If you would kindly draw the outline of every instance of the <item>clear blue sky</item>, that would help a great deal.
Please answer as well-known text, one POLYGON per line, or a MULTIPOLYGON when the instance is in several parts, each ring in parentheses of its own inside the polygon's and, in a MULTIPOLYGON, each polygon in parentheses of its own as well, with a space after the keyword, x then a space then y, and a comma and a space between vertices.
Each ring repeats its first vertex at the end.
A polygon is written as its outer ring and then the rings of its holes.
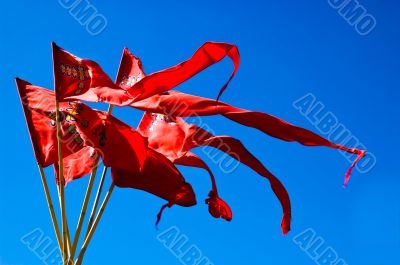
MULTIPOLYGON (((209 163, 217 177, 221 196, 233 207, 232 223, 214 219, 209 215, 204 201, 210 186, 207 174, 200 170, 182 168, 182 172, 197 192, 198 206, 191 208, 174 207, 165 212, 158 232, 154 228, 155 216, 164 201, 141 191, 116 189, 90 246, 85 261, 90 264, 182 264, 158 239, 156 235, 174 225, 216 265, 235 264, 315 264, 313 260, 292 241, 295 236, 310 227, 325 242, 320 251, 330 247, 350 265, 400 265, 400 222, 398 152, 399 111, 400 25, 400 4, 395 1, 358 0, 377 21, 376 27, 368 36, 361 36, 326 1, 237 1, 90 1, 109 22, 104 31, 94 37, 57 1, 2 1, 0 5, 0 56, 1 60, 0 95, 2 102, 0 172, 0 264, 43 264, 21 241, 22 236, 37 228, 56 242, 13 77, 18 76, 43 87, 52 88, 51 40, 78 56, 94 59, 114 79, 124 45, 142 59, 147 74, 175 64, 187 58, 204 42, 210 40, 237 44, 241 54, 241 65, 237 75, 223 96, 223 100, 237 106, 267 112, 314 131, 316 127, 292 106, 293 102, 310 92, 330 110, 376 157, 377 165, 369 173, 362 174, 355 170, 347 190, 342 188, 343 175, 350 163, 337 151, 319 147, 312 148, 273 139, 257 131, 239 126, 225 119, 216 117, 203 119, 217 133, 239 137, 257 157, 282 180, 291 195, 293 210, 292 231, 286 236, 281 235, 280 227, 281 209, 266 180, 242 165, 232 173, 224 175, 214 163, 209 163)), ((195 94, 214 98, 233 67, 227 59, 177 88, 195 94)), ((69 184, 66 190, 70 230, 74 230, 88 178, 69 184)), ((141 112, 119 107, 114 114, 135 127, 141 116, 141 112)), ((57 205, 52 169, 47 169, 47 174, 54 200, 57 205)), ((92 104, 104 110, 106 105, 92 104)), ((206 160, 200 149, 196 151, 206 160)))

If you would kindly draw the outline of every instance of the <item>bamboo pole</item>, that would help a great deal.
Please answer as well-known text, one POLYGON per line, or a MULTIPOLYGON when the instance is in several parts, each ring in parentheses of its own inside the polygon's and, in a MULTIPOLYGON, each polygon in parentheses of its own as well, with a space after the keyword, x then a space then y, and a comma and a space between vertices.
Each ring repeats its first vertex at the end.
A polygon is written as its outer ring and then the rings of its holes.
POLYGON ((92 237, 101 218, 105 208, 112 193, 115 186, 113 182, 110 186, 108 191, 105 197, 97 215, 93 224, 90 228, 90 230, 88 234, 85 238, 84 242, 82 246, 78 257, 75 264, 77 265, 81 265, 83 260, 83 257, 89 244, 92 237))
MULTIPOLYGON (((93 204, 90 216, 88 223, 85 237, 87 236, 90 230, 90 228, 94 220, 95 215, 99 201, 101 194, 105 178, 107 171, 108 167, 104 166, 102 174, 98 188, 96 194, 95 200, 93 204)), ((111 105, 109 105, 107 113, 110 114, 112 113, 113 106, 111 105)))
POLYGON ((57 241, 59 246, 60 252, 62 252, 62 247, 63 243, 60 232, 58 224, 53 205, 51 196, 49 190, 45 174, 42 166, 38 162, 38 166, 43 186, 48 206, 52 221, 56 236, 57 241))
POLYGON ((106 174, 108 168, 104 166, 102 174, 99 185, 97 190, 96 195, 92 208, 89 220, 87 226, 85 237, 87 236, 93 223, 97 209, 103 186, 106 174))
POLYGON ((66 221, 67 237, 67 251, 69 258, 69 262, 70 262, 72 263, 68 263, 73 265, 73 260, 70 256, 71 250, 71 244, 70 235, 68 221, 66 217, 66 221))
MULTIPOLYGON (((95 221, 94 218, 97 208, 102 191, 103 186, 105 178, 107 172, 107 168, 108 167, 104 166, 102 174, 98 188, 96 194, 95 200, 93 204, 85 236, 85 240, 80 252, 78 259, 76 259, 80 262, 76 264, 81 264, 83 256, 89 242, 86 242, 88 238, 91 238, 90 234, 94 235, 93 234, 95 230, 103 211, 106 206, 114 188, 114 183, 112 183, 104 199, 98 214, 95 221), (95 222, 93 225, 93 221, 95 222)), ((124 55, 122 55, 121 59, 115 82, 117 82, 124 55)), ((112 113, 113 105, 110 104, 108 107, 107 113, 110 114, 112 113)), ((97 167, 93 169, 97 171, 97 167)), ((93 170, 92 172, 93 175, 93 170)))
MULTIPOLYGON (((67 236, 68 234, 67 239, 67 252, 66 252, 67 254, 70 253, 70 240, 68 226, 68 222, 66 218, 67 236)), ((61 209, 61 198, 60 191, 60 187, 58 184, 57 189, 59 199, 60 207, 61 209)), ((62 251, 62 248, 60 248, 60 251, 62 251)))
POLYGON ((80 214, 80 215, 76 230, 74 237, 74 239, 71 250, 71 255, 70 253, 71 261, 72 259, 73 261, 76 250, 79 239, 80 234, 85 217, 87 208, 90 198, 94 182, 95 176, 96 176, 99 159, 99 158, 98 154, 95 159, 95 166, 92 171, 90 177, 90 178, 82 207, 80 214))
POLYGON ((63 245, 62 250, 63 260, 64 264, 68 264, 68 242, 67 244, 68 238, 68 230, 66 222, 66 211, 64 193, 64 188, 65 182, 63 174, 63 161, 61 135, 61 127, 60 118, 59 103, 56 98, 56 128, 57 132, 58 152, 59 175, 59 193, 62 222, 62 231, 63 245))

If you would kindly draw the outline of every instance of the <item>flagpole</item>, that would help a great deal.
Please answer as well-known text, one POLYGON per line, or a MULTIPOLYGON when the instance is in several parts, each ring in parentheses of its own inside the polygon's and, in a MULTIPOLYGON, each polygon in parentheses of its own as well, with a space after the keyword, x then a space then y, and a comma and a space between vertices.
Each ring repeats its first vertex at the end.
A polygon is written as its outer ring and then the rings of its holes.
MULTIPOLYGON (((71 250, 71 244, 70 235, 68 221, 66 217, 66 222, 67 238, 67 252, 69 256, 70 256, 71 250)), ((73 260, 73 259, 71 260, 71 258, 69 257, 70 260, 69 261, 74 261, 73 260)))
POLYGON ((96 194, 95 200, 93 204, 90 216, 88 223, 85 237, 87 236, 90 230, 90 228, 94 220, 95 215, 100 197, 102 190, 106 174, 108 167, 104 166, 102 174, 98 188, 96 194))
MULTIPOLYGON (((99 184, 96 194, 94 202, 92 208, 90 216, 88 223, 85 237, 88 235, 90 228, 94 220, 95 215, 99 201, 103 186, 105 178, 107 172, 107 168, 108 167, 104 166, 101 178, 99 184)), ((109 105, 107 113, 111 115, 112 111, 113 106, 111 105, 109 105)))
POLYGON ((88 234, 85 238, 84 242, 82 246, 78 257, 75 264, 77 265, 81 265, 82 263, 83 257, 92 237, 101 218, 105 208, 107 204, 115 186, 114 182, 110 186, 108 191, 99 210, 99 211, 93 224, 90 228, 90 230, 88 234))
POLYGON ((42 165, 38 162, 38 166, 43 186, 48 206, 52 221, 56 236, 57 241, 59 246, 60 252, 62 252, 62 247, 63 243, 60 232, 58 224, 53 205, 51 196, 49 190, 45 174, 42 165))
MULTIPOLYGON (((102 174, 98 188, 96 194, 95 200, 93 204, 86 232, 86 235, 84 236, 87 236, 90 230, 90 228, 94 220, 94 218, 97 208, 101 194, 105 178, 107 172, 107 168, 108 167, 104 166, 102 174)), ((119 66, 115 81, 117 84, 118 80, 118 77, 123 60, 124 56, 124 52, 123 55, 121 57, 119 66)), ((107 113, 110 114, 112 113, 113 105, 110 104, 108 107, 107 113)))
POLYGON ((99 157, 97 154, 96 156, 94 169, 93 167, 90 178, 82 207, 78 223, 74 237, 74 239, 71 250, 71 255, 70 253, 71 261, 72 259, 73 261, 76 250, 84 219, 85 219, 86 212, 89 201, 93 186, 95 177, 97 172, 97 169, 99 161, 99 157))
MULTIPOLYGON (((89 235, 94 233, 98 222, 104 209, 106 206, 114 188, 115 184, 113 182, 109 189, 98 213, 95 221, 94 218, 100 198, 102 191, 103 186, 108 167, 104 166, 102 174, 98 188, 96 194, 95 200, 93 204, 86 231, 84 244, 81 249, 79 256, 77 260, 79 265, 82 261, 83 256, 89 242, 85 243, 89 235), (95 222, 93 226, 91 225, 95 222)), ((115 81, 116 82, 118 81, 118 77, 123 60, 124 54, 121 57, 120 62, 115 81)), ((112 113, 113 105, 109 104, 107 112, 109 115, 112 113)), ((93 169, 97 171, 97 167, 93 169)), ((76 249, 75 247, 74 254, 75 254, 76 249)), ((92 172, 93 175, 93 170, 92 172)))
POLYGON ((68 242, 67 244, 68 238, 68 231, 66 221, 66 211, 64 193, 64 188, 65 182, 63 174, 63 157, 62 153, 61 130, 60 115, 59 106, 59 102, 56 98, 56 129, 57 133, 58 153, 59 176, 59 193, 60 203, 62 222, 62 230, 63 246, 62 250, 63 260, 64 264, 68 264, 68 242))

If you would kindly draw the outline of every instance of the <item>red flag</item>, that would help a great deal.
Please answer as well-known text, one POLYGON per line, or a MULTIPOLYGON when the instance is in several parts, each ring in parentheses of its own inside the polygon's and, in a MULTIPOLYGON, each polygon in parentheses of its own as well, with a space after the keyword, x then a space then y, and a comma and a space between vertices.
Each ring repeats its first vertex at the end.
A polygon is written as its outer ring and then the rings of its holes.
POLYGON ((222 102, 218 102, 214 100, 182 93, 177 91, 169 91, 171 92, 153 96, 149 98, 132 104, 133 107, 146 111, 166 114, 171 117, 199 116, 221 115, 233 121, 249 127, 257 129, 273 137, 290 142, 295 141, 306 146, 325 146, 345 151, 357 155, 357 157, 346 173, 345 180, 345 186, 347 184, 352 170, 358 161, 365 155, 365 151, 354 148, 350 148, 337 144, 333 143, 326 139, 308 130, 291 124, 267 113, 252 111, 238 108, 222 102))
POLYGON ((196 204, 195 196, 191 187, 190 184, 186 183, 184 178, 175 166, 163 155, 151 149, 147 149, 147 158, 142 171, 132 171, 122 170, 118 168, 112 168, 112 177, 115 184, 119 187, 126 187, 143 190, 162 198, 168 201, 170 205, 176 204, 188 207, 196 204))
POLYGON ((85 145, 95 148, 103 160, 105 166, 135 171, 143 167, 147 153, 147 145, 146 140, 141 134, 131 127, 106 112, 95 110, 84 104, 77 102, 71 103, 72 111, 70 115, 76 119, 77 129, 84 141, 85 145))
POLYGON ((76 96, 87 93, 90 93, 90 89, 119 89, 97 63, 91 60, 79 58, 64 50, 59 47, 53 42, 52 44, 53 54, 53 62, 55 86, 56 96, 58 100, 65 101, 76 96))
POLYGON ((126 90, 130 88, 145 77, 145 74, 143 70, 142 64, 140 59, 132 54, 127 48, 124 48, 120 64, 118 71, 116 80, 116 84, 121 88, 126 90))
MULTIPOLYGON (((60 103, 62 129, 63 153, 65 157, 78 151, 85 146, 93 147, 102 158, 105 165, 128 170, 136 171, 143 166, 146 158, 147 150, 147 144, 145 139, 135 130, 131 127, 105 112, 94 110, 84 104, 78 102, 60 103)), ((57 139, 55 131, 54 111, 55 107, 55 97, 52 91, 32 85, 24 81, 17 79, 17 83, 21 96, 22 102, 28 103, 23 105, 26 114, 28 125, 35 151, 38 160, 44 167, 58 162, 57 145, 57 139)))
POLYGON ((167 91, 177 86, 212 65, 220 61, 227 56, 231 59, 234 65, 233 71, 229 79, 220 90, 217 99, 220 97, 236 73, 238 69, 240 61, 240 57, 237 46, 228 43, 210 42, 206 42, 195 52, 191 58, 172 67, 148 75, 128 90, 130 95, 134 97, 136 101, 167 91))
MULTIPOLYGON (((208 171, 212 182, 212 189, 209 194, 210 198, 206 202, 209 206, 210 213, 215 217, 221 217, 227 220, 231 220, 232 216, 232 213, 229 207, 223 200, 218 197, 217 189, 215 179, 211 171, 205 163, 198 157, 193 154, 186 153, 185 156, 178 158, 174 163, 189 166, 199 167, 208 171)), ((123 53, 117 77, 117 84, 125 89, 128 89, 138 82, 145 76, 140 59, 131 54, 128 49, 125 48, 123 53)), ((239 62, 239 57, 234 58, 235 68, 234 72, 236 72, 239 62)), ((195 57, 199 58, 199 52, 195 57)), ((232 57, 234 57, 235 53, 231 53, 232 57)), ((175 130, 169 130, 169 134, 175 130)), ((180 139, 178 136, 173 139, 180 139)), ((161 216, 161 211, 157 223, 161 216)), ((158 136, 153 135, 156 139, 158 136)), ((238 57, 237 50, 235 51, 238 57)), ((165 155, 166 150, 163 150, 165 155)), ((233 73, 231 78, 233 77, 234 73, 233 73)))
MULTIPOLYGON (((55 116, 55 100, 53 92, 33 85, 16 77, 16 83, 19 93, 32 143, 37 162, 44 167, 45 167, 58 162, 57 142, 55 116)), ((76 152, 83 148, 84 144, 82 139, 76 131, 76 126, 68 114, 68 112, 72 111, 68 103, 61 103, 59 107, 65 110, 61 115, 60 119, 62 124, 61 128, 63 147, 63 153, 66 157, 76 152)))
POLYGON ((185 155, 175 160, 175 164, 205 169, 210 175, 212 185, 212 189, 209 193, 209 198, 205 201, 209 206, 209 211, 212 216, 216 218, 222 218, 228 221, 232 221, 232 212, 228 204, 219 197, 216 184, 215 178, 212 172, 205 162, 199 157, 191 152, 187 152, 185 155))
MULTIPOLYGON (((65 185, 74 180, 83 177, 91 172, 96 165, 95 163, 97 154, 94 148, 86 146, 75 153, 63 158, 63 174, 65 182, 65 185)), ((58 163, 54 163, 54 168, 57 184, 59 179, 59 168, 58 163)))
MULTIPOLYGON (((216 137, 204 130, 193 124, 188 124, 181 117, 172 118, 165 115, 146 112, 143 117, 138 127, 138 131, 148 138, 149 146, 168 157, 171 161, 199 167, 205 167, 198 161, 194 161, 193 157, 189 158, 185 157, 191 149, 200 146, 211 146, 224 152, 246 165, 270 181, 272 189, 278 198, 282 206, 283 212, 283 216, 281 225, 284 235, 290 230, 291 210, 290 200, 286 190, 279 180, 264 167, 262 163, 255 158, 241 143, 239 140, 227 136, 223 137, 216 137)), ((231 215, 229 207, 226 203, 219 199, 215 188, 210 195, 210 202, 209 200, 210 213, 214 216, 230 217, 231 215)))
MULTIPOLYGON (((54 164, 57 182, 58 184, 58 161, 57 142, 55 122, 55 101, 53 92, 34 86, 23 80, 16 78, 17 85, 25 115, 35 155, 38 163, 44 167, 54 164)), ((77 132, 73 118, 67 114, 73 110, 68 103, 61 103, 60 107, 66 111, 61 113, 63 152, 64 154, 63 163, 65 183, 84 176, 90 172, 94 164, 93 156, 95 153, 94 149, 90 147, 84 147, 83 140, 77 132)))
POLYGON ((149 75, 145 77, 139 59, 134 56, 125 48, 117 80, 118 86, 114 84, 97 63, 91 60, 79 58, 53 44, 53 62, 55 82, 57 94, 57 99, 61 101, 74 100, 82 100, 94 102, 105 102, 113 105, 122 106, 129 106, 134 102, 171 89, 182 83, 208 67, 218 62, 227 56, 234 62, 234 69, 228 81, 221 89, 218 95, 219 98, 235 74, 239 66, 240 57, 236 46, 225 43, 207 42, 198 49, 191 58, 173 67, 165 69, 149 75))
POLYGON ((243 144, 237 139, 227 136, 215 136, 203 130, 199 130, 197 136, 196 136, 199 146, 210 146, 218 149, 228 154, 233 158, 246 165, 260 175, 268 179, 273 191, 279 200, 281 204, 283 212, 283 216, 281 224, 283 234, 287 234, 290 230, 291 216, 291 205, 289 196, 284 186, 255 156, 251 154, 243 144))

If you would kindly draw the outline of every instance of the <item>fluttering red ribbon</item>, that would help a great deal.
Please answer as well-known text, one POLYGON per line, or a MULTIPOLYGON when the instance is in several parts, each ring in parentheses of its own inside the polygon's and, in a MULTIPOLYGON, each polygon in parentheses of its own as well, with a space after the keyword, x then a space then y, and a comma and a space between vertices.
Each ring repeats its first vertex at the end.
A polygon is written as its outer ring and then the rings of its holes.
POLYGON ((170 91, 170 92, 153 96, 144 100, 133 103, 131 106, 144 111, 164 114, 173 117, 188 117, 220 115, 240 124, 257 129, 273 137, 290 142, 295 141, 306 146, 324 146, 345 151, 358 156, 347 171, 345 177, 344 186, 348 183, 352 170, 359 160, 365 156, 365 151, 354 148, 349 148, 342 145, 336 144, 306 129, 293 125, 270 114, 238 108, 225 103, 203 97, 195 96, 177 91, 170 91))
MULTIPOLYGON (((136 82, 130 86, 121 83, 125 72, 129 81, 132 76, 133 67, 137 67, 138 63, 130 63, 128 59, 136 58, 125 48, 121 64, 120 71, 118 75, 117 85, 113 83, 106 73, 102 70, 100 66, 92 60, 80 58, 62 49, 53 42, 53 64, 57 99, 61 101, 76 100, 82 100, 94 102, 105 102, 113 105, 122 106, 127 106, 135 102, 157 94, 165 92, 177 86, 212 65, 222 60, 223 58, 228 57, 233 61, 234 68, 229 79, 220 90, 218 94, 217 99, 221 96, 236 73, 238 69, 240 61, 240 56, 237 47, 231 44, 214 42, 206 42, 195 52, 191 58, 174 66, 148 75, 136 82)), ((141 63, 139 66, 141 70, 141 63)))

